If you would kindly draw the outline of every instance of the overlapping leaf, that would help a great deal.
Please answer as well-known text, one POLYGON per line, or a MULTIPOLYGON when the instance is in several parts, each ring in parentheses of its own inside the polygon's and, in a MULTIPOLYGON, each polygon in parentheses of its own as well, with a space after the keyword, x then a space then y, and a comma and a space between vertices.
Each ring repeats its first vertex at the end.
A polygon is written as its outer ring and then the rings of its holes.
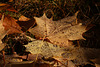
POLYGON ((52 42, 53 44, 66 46, 73 45, 71 44, 73 43, 68 40, 73 40, 84 39, 82 36, 82 35, 86 30, 85 31, 86 26, 83 26, 82 23, 77 23, 77 13, 79 12, 76 12, 74 16, 67 17, 63 19, 56 21, 51 20, 53 19, 48 19, 45 14, 41 17, 40 18, 36 17, 34 17, 36 21, 37 26, 31 29, 29 29, 30 32, 37 37, 43 38, 47 38, 51 41, 49 42, 52 42))
POLYGON ((35 25, 35 20, 33 19, 28 18, 24 16, 21 16, 17 22, 22 29, 22 31, 26 32, 29 28, 35 25))
POLYGON ((37 54, 38 57, 39 53, 41 55, 45 58, 47 58, 51 57, 57 60, 58 58, 59 60, 57 61, 60 61, 64 59, 67 59, 66 62, 67 64, 67 60, 69 61, 73 60, 73 62, 75 65, 90 64, 92 63, 88 62, 92 60, 90 59, 96 59, 94 58, 98 59, 100 56, 100 49, 88 48, 84 48, 70 47, 65 47, 67 48, 56 46, 50 43, 45 41, 37 40, 33 39, 31 43, 29 43, 26 45, 25 46, 27 51, 31 52, 34 56, 35 55, 37 54))
POLYGON ((0 52, 4 47, 6 45, 3 44, 1 40, 3 39, 7 32, 8 31, 4 30, 3 22, 4 16, 5 15, 3 15, 0 21, 0 52))
POLYGON ((48 42, 44 41, 44 42, 40 40, 35 40, 34 38, 33 42, 32 42, 27 45, 24 46, 27 47, 27 51, 29 51, 33 54, 40 54, 44 56, 45 57, 59 56, 61 56, 62 51, 63 53, 62 48, 54 46, 54 45, 48 42))
POLYGON ((9 30, 8 34, 18 33, 22 33, 21 28, 18 24, 17 24, 15 19, 8 15, 5 15, 4 17, 3 24, 5 28, 5 30, 9 30))

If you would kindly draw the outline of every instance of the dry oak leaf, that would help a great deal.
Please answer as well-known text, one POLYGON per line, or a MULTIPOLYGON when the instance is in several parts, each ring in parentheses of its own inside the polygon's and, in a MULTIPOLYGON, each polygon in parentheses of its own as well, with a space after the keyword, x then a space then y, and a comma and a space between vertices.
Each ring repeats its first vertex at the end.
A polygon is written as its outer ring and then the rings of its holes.
POLYGON ((1 4, 0 5, 0 11, 3 10, 12 11, 13 12, 17 12, 12 6, 8 4, 3 3, 1 4))
POLYGON ((6 31, 10 30, 9 31, 7 34, 20 33, 22 33, 21 28, 16 22, 16 20, 9 15, 5 15, 4 17, 3 24, 5 28, 6 31))
POLYGON ((29 31, 30 32, 37 37, 44 38, 45 37, 49 39, 51 43, 58 45, 68 46, 73 44, 72 43, 70 40, 73 40, 84 39, 82 36, 82 35, 86 30, 85 31, 86 26, 82 25, 82 23, 77 23, 77 16, 78 12, 76 12, 74 16, 70 16, 63 19, 56 21, 51 20, 53 19, 48 19, 45 14, 41 17, 40 18, 36 17, 34 17, 36 21, 37 26, 33 27, 35 28, 30 28, 29 31))

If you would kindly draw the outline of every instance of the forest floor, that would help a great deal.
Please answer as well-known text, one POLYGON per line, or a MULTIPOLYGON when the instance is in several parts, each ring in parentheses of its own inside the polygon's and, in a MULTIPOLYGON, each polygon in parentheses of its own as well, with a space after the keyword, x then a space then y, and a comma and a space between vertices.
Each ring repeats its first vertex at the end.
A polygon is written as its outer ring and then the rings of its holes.
MULTIPOLYGON (((35 17, 40 17, 45 13, 48 18, 54 17, 53 18, 53 20, 55 21, 65 18, 63 17, 73 16, 78 10, 79 12, 77 18, 83 21, 85 21, 90 24, 88 26, 89 30, 84 33, 83 32, 83 37, 87 39, 85 40, 76 40, 72 42, 76 45, 75 46, 81 47, 90 48, 100 49, 100 1, 98 0, 41 0, 43 1, 39 0, 2 0, 1 2, 0 0, 0 4, 7 4, 11 6, 9 7, 7 7, 3 6, 5 7, 0 6, 0 13, 3 14, 8 15, 8 14, 12 17, 18 20, 21 15, 22 17, 22 15, 26 17, 31 19, 35 17), (12 7, 17 11, 11 11, 13 10, 9 8, 12 7), (10 10, 5 10, 8 9, 10 10)), ((30 55, 30 53, 25 51, 27 49, 22 45, 25 45, 32 41, 30 41, 26 38, 23 36, 22 36, 18 33, 13 33, 15 34, 10 34, 5 36, 2 40, 3 43, 7 43, 9 45, 3 49, 0 54, 3 54, 3 50, 5 53, 5 55, 10 55, 14 54, 14 52, 18 54, 18 55, 23 57, 25 55, 30 55), (15 39, 15 37, 17 38, 19 39, 15 39)), ((33 66, 38 67, 52 67, 52 65, 50 65, 47 63, 40 63, 39 59, 36 63, 27 62, 28 60, 25 58, 21 60, 26 61, 26 63, 22 66, 25 67, 24 65, 28 66, 27 65, 31 64, 30 66, 31 67, 33 66)), ((24 33, 31 37, 36 39, 37 38, 28 31, 29 28, 27 28, 28 29, 24 31, 24 33)), ((95 67, 94 65, 90 65, 86 64, 88 65, 78 66, 81 67, 95 67)), ((18 23, 20 26, 24 24, 22 23, 18 23)), ((35 23, 30 23, 30 27, 31 26, 35 23)), ((13 65, 11 66, 10 65, 7 67, 14 67, 13 65)), ((53 60, 55 59, 49 59, 50 60, 48 61, 53 60)), ((46 59, 42 58, 42 59, 47 60, 48 60, 48 59, 46 59)), ((19 65, 15 64, 16 67, 19 65)), ((25 24, 26 26, 27 27, 27 24, 25 24)), ((19 67, 21 67, 20 64, 19 67)), ((1 66, 3 66, 2 64, 1 66)))

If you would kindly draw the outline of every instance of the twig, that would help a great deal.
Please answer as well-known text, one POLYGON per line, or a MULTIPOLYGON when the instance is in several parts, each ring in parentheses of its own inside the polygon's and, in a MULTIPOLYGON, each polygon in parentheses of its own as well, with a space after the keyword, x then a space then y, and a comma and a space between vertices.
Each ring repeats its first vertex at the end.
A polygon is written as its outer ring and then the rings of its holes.
POLYGON ((5 56, 4 51, 2 51, 3 55, 4 66, 3 64, 4 67, 5 67, 5 56))

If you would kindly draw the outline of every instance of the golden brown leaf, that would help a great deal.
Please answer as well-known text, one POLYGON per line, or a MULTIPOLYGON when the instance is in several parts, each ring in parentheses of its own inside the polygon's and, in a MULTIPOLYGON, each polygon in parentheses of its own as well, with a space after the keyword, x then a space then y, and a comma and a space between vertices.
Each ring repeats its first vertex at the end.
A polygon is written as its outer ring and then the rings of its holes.
POLYGON ((42 56, 47 57, 57 56, 61 56, 61 54, 63 51, 63 49, 58 46, 59 47, 57 47, 52 44, 48 42, 34 39, 31 43, 28 43, 28 45, 23 45, 25 46, 27 51, 30 51, 33 55, 37 54, 37 55, 41 54, 42 56))
POLYGON ((76 12, 74 16, 70 16, 63 19, 56 21, 51 20, 53 19, 48 19, 45 14, 41 17, 40 18, 36 17, 34 17, 36 21, 37 26, 36 26, 33 28, 29 29, 30 32, 37 37, 44 38, 44 37, 49 39, 51 43, 58 45, 65 46, 73 45, 71 44, 73 43, 69 40, 73 40, 84 39, 82 36, 82 35, 86 30, 85 31, 86 26, 83 26, 82 23, 77 23, 77 13, 79 12, 76 12))
POLYGON ((21 17, 20 15, 19 21, 27 21, 31 19, 29 18, 28 18, 22 15, 21 17))
POLYGON ((69 66, 68 64, 69 67, 72 66, 72 67, 76 65, 77 65, 92 64, 88 61, 91 61, 91 59, 96 59, 98 60, 94 61, 94 63, 99 64, 100 59, 97 58, 100 57, 100 49, 88 48, 84 48, 70 47, 64 47, 66 48, 63 47, 55 46, 52 44, 44 41, 33 39, 31 43, 29 43, 26 45, 25 46, 27 51, 28 51, 34 55, 35 54, 36 55, 37 53, 37 57, 40 53, 44 58, 48 58, 51 57, 60 62, 61 64, 59 65, 64 65, 65 66, 68 60, 69 64, 68 62, 69 66), (71 62, 72 61, 74 62, 71 62))

